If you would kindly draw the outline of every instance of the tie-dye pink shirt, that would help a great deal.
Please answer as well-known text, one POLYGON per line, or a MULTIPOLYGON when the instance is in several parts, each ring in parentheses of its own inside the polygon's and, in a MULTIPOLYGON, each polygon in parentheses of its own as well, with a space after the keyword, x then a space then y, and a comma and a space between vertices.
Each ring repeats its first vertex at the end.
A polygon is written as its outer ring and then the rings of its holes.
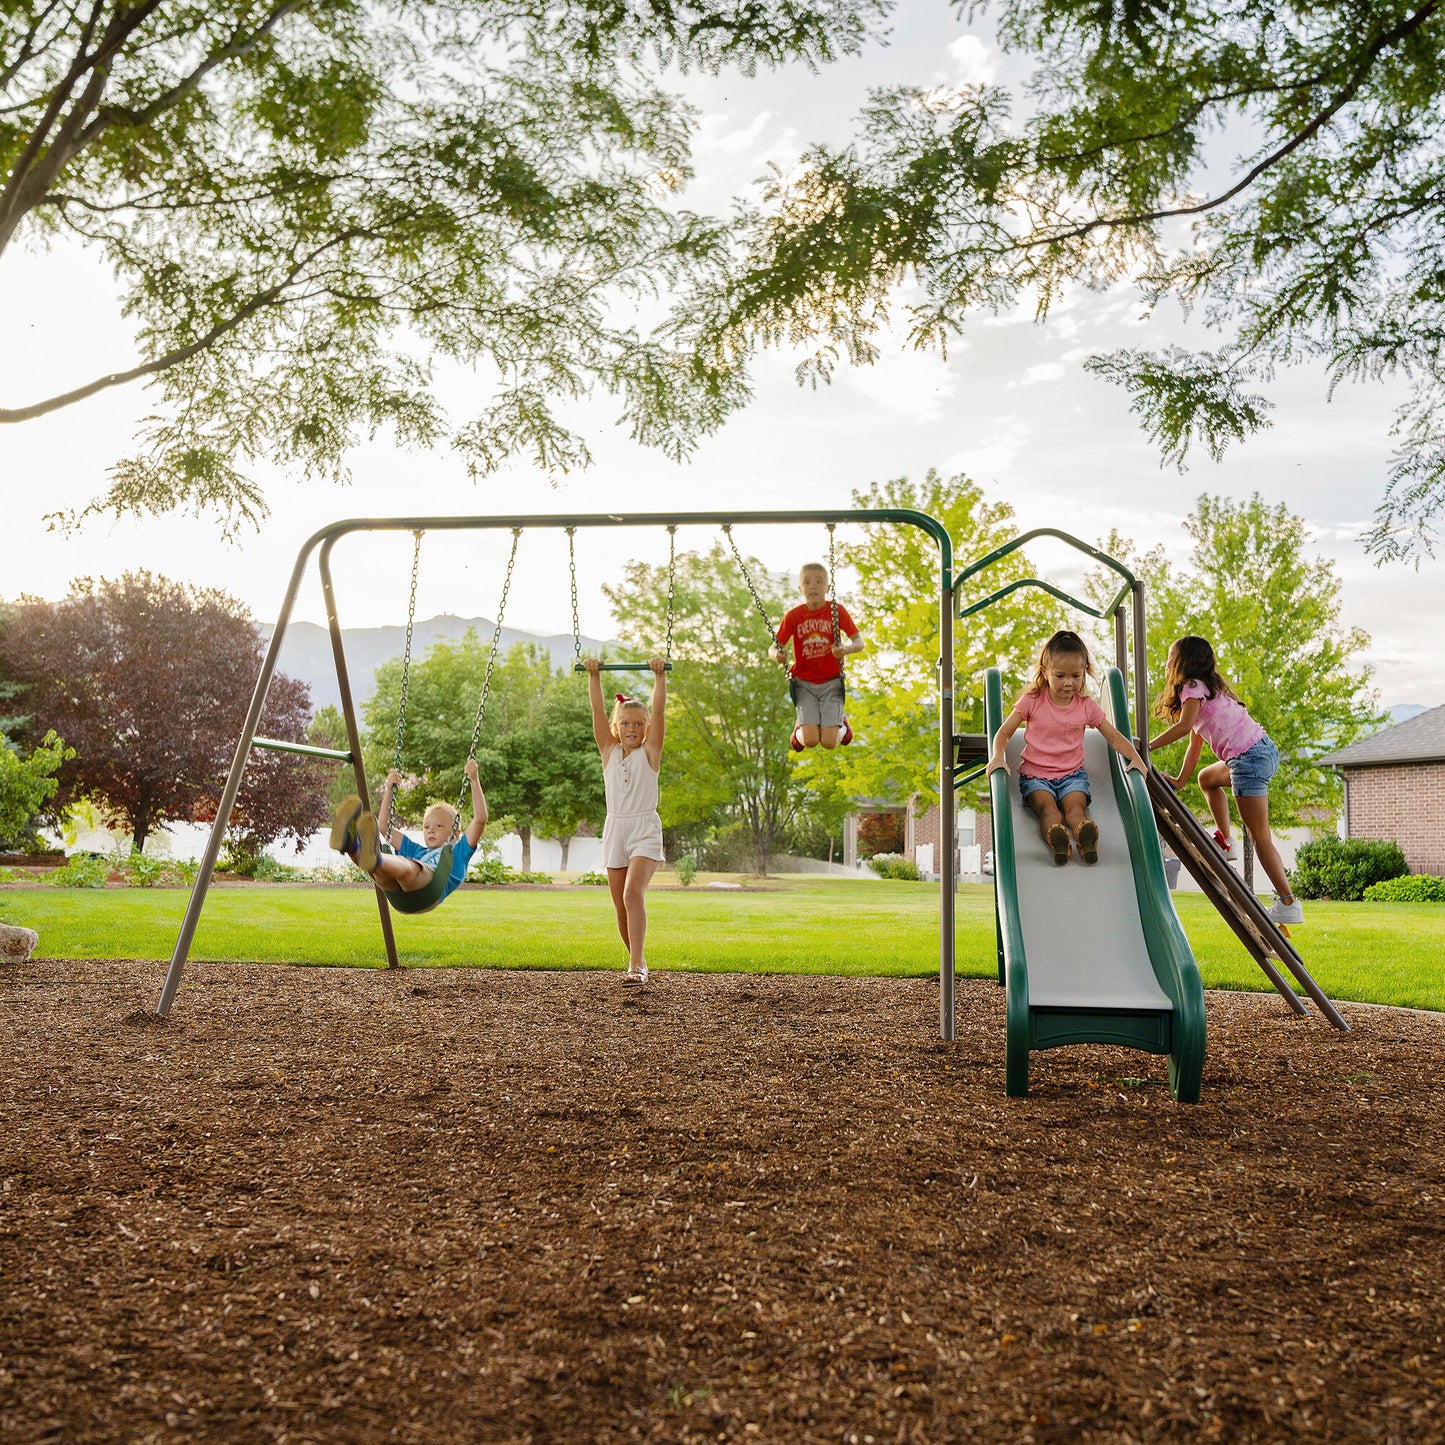
POLYGON ((1210 697, 1208 685, 1198 680, 1189 680, 1180 690, 1180 701, 1195 698, 1202 700, 1192 728, 1208 745, 1220 761, 1227 762, 1243 753, 1266 736, 1266 730, 1252 718, 1240 702, 1222 694, 1210 697))

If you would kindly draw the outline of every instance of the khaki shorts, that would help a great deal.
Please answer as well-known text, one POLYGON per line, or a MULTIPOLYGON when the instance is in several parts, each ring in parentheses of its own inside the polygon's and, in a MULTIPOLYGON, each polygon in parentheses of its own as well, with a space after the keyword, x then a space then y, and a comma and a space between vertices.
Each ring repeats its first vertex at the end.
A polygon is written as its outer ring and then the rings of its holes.
POLYGON ((843 680, 841 676, 820 683, 813 683, 794 678, 793 686, 797 725, 814 725, 824 728, 842 728, 844 721, 844 702, 845 694, 843 680))

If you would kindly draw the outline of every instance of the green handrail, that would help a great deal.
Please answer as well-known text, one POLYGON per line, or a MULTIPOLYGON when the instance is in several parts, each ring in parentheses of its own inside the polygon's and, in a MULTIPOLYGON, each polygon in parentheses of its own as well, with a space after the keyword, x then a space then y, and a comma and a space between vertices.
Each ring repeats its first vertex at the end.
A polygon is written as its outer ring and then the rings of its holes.
POLYGON ((335 761, 350 763, 354 760, 351 752, 271 739, 257 736, 252 739, 252 746, 276 751, 328 759, 335 761))

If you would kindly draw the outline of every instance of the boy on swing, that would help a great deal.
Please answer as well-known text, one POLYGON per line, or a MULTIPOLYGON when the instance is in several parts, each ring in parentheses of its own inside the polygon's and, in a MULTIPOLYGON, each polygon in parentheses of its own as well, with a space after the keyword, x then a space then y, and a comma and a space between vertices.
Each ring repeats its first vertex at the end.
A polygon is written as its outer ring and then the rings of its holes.
MULTIPOLYGON (((381 792, 380 817, 363 810, 359 796, 352 795, 337 807, 331 834, 331 847, 349 856, 384 891, 416 892, 431 883, 443 848, 452 840, 460 818, 448 803, 437 802, 428 806, 422 821, 423 844, 417 844, 392 823, 392 800, 401 775, 395 768, 388 775, 381 792), (395 852, 382 855, 379 844, 383 835, 395 852)), ((473 815, 461 837, 453 845, 451 868, 442 897, 446 897, 462 883, 489 816, 475 758, 468 758, 465 767, 473 802, 473 815)))
POLYGON ((821 563, 811 562, 799 569, 799 589, 805 601, 786 612, 769 653, 775 662, 786 665, 785 647, 791 639, 795 655, 791 673, 797 721, 790 744, 798 752, 819 745, 828 750, 853 741, 844 713, 844 689, 841 658, 863 650, 864 640, 844 607, 828 599, 829 573, 821 563), (834 636, 834 612, 838 630, 846 640, 834 636))

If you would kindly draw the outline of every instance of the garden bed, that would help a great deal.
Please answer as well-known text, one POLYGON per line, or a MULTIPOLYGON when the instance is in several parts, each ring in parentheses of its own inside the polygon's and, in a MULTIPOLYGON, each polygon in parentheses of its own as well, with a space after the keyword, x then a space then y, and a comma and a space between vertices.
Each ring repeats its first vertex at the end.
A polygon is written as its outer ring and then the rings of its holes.
POLYGON ((938 1041, 935 982, 659 973, 643 994, 625 993, 612 973, 318 970, 191 964, 170 1024, 153 1018, 161 965, 38 961, 1 970, 0 1436, 13 1441, 872 1441, 1437 1440, 1445 1437, 1445 1369, 1438 1304, 1445 1271, 1440 1017, 1345 1004, 1353 1034, 1294 1019, 1274 997, 1211 994, 1203 1104, 1171 1102, 1161 1059, 1084 1047, 1036 1057, 1030 1098, 1004 1098, 1002 998, 993 983, 960 980, 957 1044, 938 1041))

